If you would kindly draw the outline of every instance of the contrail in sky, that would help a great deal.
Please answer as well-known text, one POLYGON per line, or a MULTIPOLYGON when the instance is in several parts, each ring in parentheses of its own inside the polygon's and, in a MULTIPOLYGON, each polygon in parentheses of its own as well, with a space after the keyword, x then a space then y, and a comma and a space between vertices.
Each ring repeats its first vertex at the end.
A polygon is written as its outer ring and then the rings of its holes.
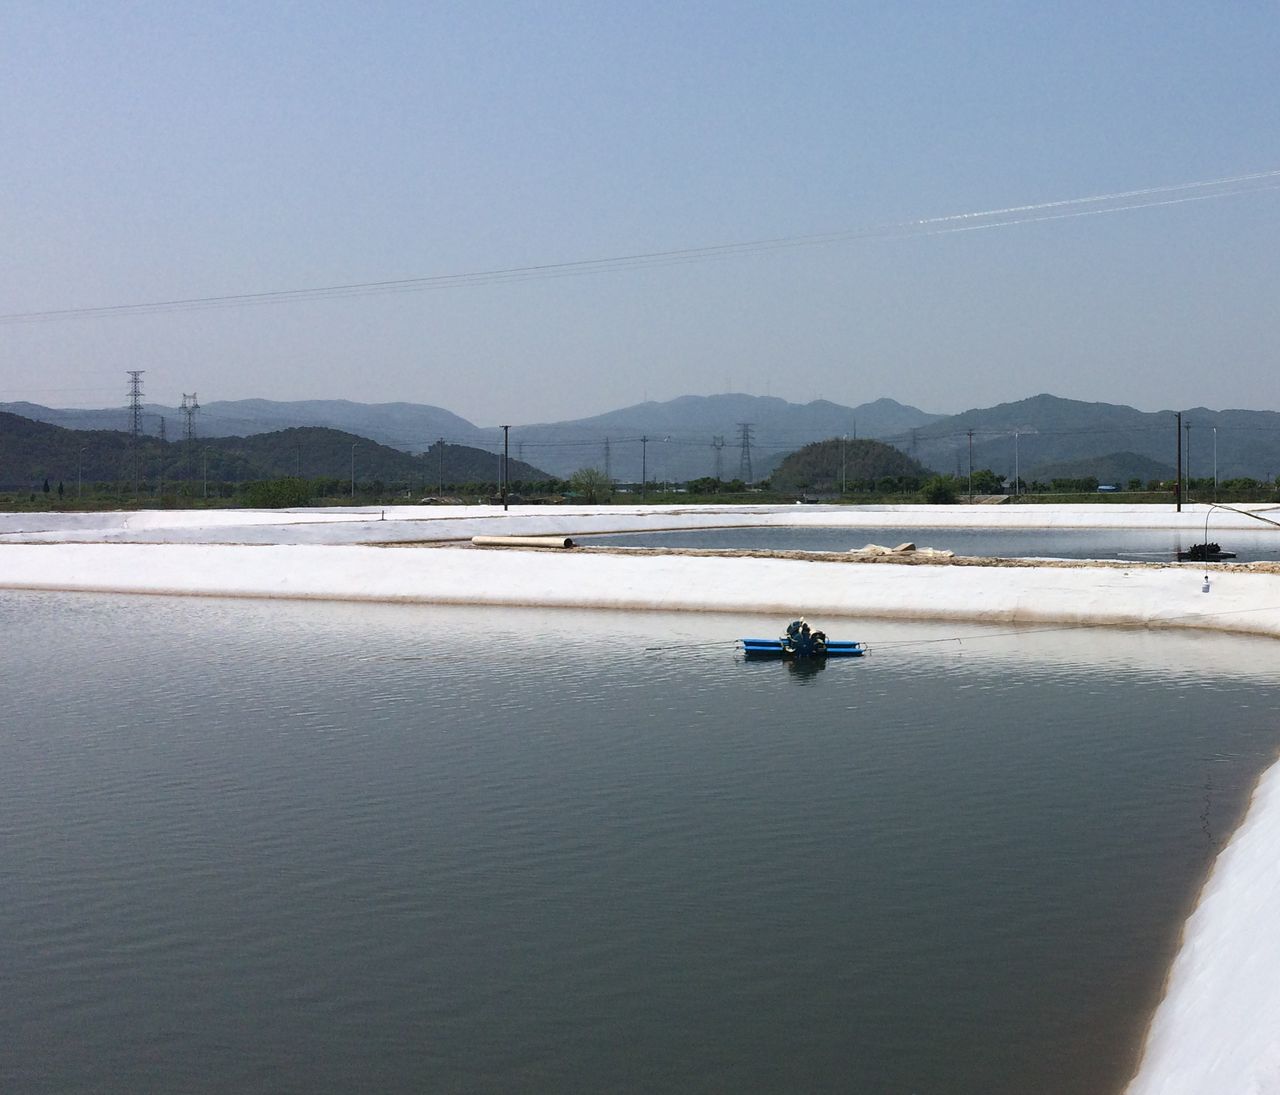
POLYGON ((718 245, 640 253, 603 258, 393 280, 102 306, 0 314, 0 323, 12 324, 274 304, 497 284, 701 262, 779 250, 875 239, 924 237, 1158 207, 1237 196, 1280 189, 1280 168, 1229 177, 905 221, 893 224, 820 234, 770 238, 718 245))

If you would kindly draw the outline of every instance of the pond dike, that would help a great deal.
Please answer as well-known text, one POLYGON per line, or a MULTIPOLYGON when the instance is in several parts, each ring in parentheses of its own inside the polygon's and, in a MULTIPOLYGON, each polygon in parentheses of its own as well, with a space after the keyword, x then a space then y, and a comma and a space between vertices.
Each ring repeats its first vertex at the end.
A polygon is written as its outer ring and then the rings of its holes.
POLYGON ((601 548, 554 550, 444 546, 300 545, 0 543, 0 588, 155 594, 676 611, 759 613, 764 615, 959 620, 1018 625, 1063 625, 1206 629, 1280 637, 1280 568, 1275 564, 1164 564, 1041 560, 947 559, 829 553, 601 548))

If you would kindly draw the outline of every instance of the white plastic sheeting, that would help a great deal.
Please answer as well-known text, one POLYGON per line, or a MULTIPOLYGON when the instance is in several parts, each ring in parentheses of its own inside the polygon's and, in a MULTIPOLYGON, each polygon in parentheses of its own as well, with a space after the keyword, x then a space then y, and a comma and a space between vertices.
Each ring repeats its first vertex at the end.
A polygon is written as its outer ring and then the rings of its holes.
MULTIPOLYGON (((1199 507, 1097 505, 1052 507, 740 507, 522 508, 505 515, 479 507, 407 507, 386 511, 247 511, 0 516, 0 588, 115 591, 139 593, 596 607, 843 616, 1212 629, 1280 637, 1280 575, 1180 566, 977 567, 818 562, 812 560, 523 551, 487 552, 464 548, 402 549, 362 546, 352 540, 460 540, 487 533, 560 536, 592 532, 763 524, 937 527, 1172 528, 1187 530, 1258 527, 1250 517, 1199 507), (309 543, 293 542, 304 525, 309 543), (149 543, 103 543, 136 537, 149 543)), ((1220 857, 1191 918, 1129 1095, 1280 1095, 1280 763, 1264 775, 1244 823, 1220 857)), ((1275 507, 1254 507, 1276 520, 1275 507)))

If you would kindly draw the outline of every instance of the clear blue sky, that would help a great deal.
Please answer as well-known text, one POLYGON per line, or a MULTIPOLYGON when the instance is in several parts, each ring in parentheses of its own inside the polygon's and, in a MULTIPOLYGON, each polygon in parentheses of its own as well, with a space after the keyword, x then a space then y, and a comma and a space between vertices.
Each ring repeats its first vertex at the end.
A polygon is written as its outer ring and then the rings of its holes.
MULTIPOLYGON (((0 314, 24 313, 446 275, 900 224, 913 220, 1229 177, 1280 169, 1280 6, 1275 3, 565 3, 67 3, 0 0, 0 314)), ((943 413, 1043 392, 1154 409, 1199 406, 1279 409, 1280 177, 1245 194, 949 234, 884 235, 654 267, 292 303, 0 324, 0 398, 74 407, 123 404, 127 369, 144 368, 147 399, 330 398, 433 403, 480 423, 544 421, 596 413, 643 400, 730 390, 854 404, 884 396, 943 413)))

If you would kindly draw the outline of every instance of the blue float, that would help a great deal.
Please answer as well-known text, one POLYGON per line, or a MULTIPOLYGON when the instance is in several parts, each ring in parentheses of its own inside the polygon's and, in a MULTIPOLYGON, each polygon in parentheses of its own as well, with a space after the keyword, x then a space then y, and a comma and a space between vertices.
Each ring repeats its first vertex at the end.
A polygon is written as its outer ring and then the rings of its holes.
POLYGON ((821 630, 812 630, 803 618, 789 624, 784 635, 777 639, 765 639, 745 638, 741 640, 744 655, 748 657, 813 658, 840 657, 861 657, 867 652, 863 642, 831 640, 821 630))

